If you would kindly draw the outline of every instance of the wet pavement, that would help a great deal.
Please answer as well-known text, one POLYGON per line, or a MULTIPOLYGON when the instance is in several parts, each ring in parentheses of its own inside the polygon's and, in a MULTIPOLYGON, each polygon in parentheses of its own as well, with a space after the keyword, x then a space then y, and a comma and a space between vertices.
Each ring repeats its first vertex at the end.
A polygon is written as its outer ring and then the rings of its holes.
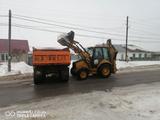
POLYGON ((34 86, 33 81, 30 77, 24 81, 25 80, 18 80, 21 82, 15 82, 4 84, 0 84, 0 107, 3 107, 19 103, 23 103, 48 99, 46 98, 51 97, 53 98, 60 95, 76 94, 81 93, 86 93, 99 90, 102 91, 111 91, 113 87, 117 87, 128 86, 138 84, 156 82, 160 82, 160 70, 158 69, 159 70, 146 71, 142 71, 136 72, 136 71, 124 73, 121 73, 113 75, 109 78, 105 79, 101 79, 97 77, 91 77, 86 80, 81 81, 77 81, 74 77, 70 77, 70 81, 67 83, 58 82, 50 80, 41 85, 35 85, 34 86))

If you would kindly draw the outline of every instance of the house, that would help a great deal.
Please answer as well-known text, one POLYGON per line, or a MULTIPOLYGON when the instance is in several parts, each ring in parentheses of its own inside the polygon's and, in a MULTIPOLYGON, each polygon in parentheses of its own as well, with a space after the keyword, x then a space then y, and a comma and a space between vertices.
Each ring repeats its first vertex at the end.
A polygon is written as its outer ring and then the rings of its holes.
MULTIPOLYGON (((26 61, 27 59, 27 55, 29 51, 29 47, 28 42, 27 40, 22 40, 12 39, 11 42, 11 52, 12 60, 13 62, 26 61)), ((8 39, 0 39, 0 62, 4 62, 8 60, 8 50, 9 46, 8 43, 8 39)))
MULTIPOLYGON (((128 60, 150 60, 151 58, 151 52, 143 49, 142 48, 135 45, 129 45, 128 44, 127 49, 128 60)), ((125 60, 126 50, 126 49, 125 45, 115 45, 115 47, 118 51, 117 59, 120 60, 125 60)))
POLYGON ((152 55, 152 60, 160 60, 160 52, 152 52, 151 57, 152 55))
MULTIPOLYGON (((139 47, 135 45, 128 45, 127 50, 128 61, 129 60, 151 60, 152 58, 152 52, 150 51, 145 50, 140 47, 139 47)), ((116 44, 114 45, 118 52, 117 56, 117 60, 123 60, 121 61, 125 60, 126 53, 126 49, 125 45, 121 44, 116 44)), ((103 44, 97 45, 95 46, 106 46, 106 45, 104 42, 103 44)))
MULTIPOLYGON (((145 50, 142 48, 138 46, 134 45, 128 45, 127 48, 127 52, 128 60, 151 60, 152 57, 151 54, 153 52, 145 50)), ((120 60, 125 60, 126 50, 126 46, 124 45, 114 45, 115 47, 118 51, 117 59, 120 60)))

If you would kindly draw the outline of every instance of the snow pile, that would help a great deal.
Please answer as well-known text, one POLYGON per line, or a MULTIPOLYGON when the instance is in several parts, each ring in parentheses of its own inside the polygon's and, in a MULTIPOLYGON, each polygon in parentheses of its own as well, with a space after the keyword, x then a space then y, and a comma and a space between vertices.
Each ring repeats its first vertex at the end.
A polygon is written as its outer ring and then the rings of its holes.
POLYGON ((16 63, 11 63, 11 69, 12 67, 11 72, 8 72, 8 63, 2 63, 0 66, 0 76, 5 76, 19 74, 33 73, 33 67, 28 65, 24 62, 20 62, 16 63))
MULTIPOLYGON (((97 91, 89 93, 81 94, 69 95, 57 96, 56 98, 52 98, 44 99, 42 101, 24 104, 19 104, 12 106, 4 108, 1 108, 0 113, 0 115, 1 119, 6 120, 16 120, 19 118, 13 117, 6 117, 5 114, 6 111, 17 111, 32 110, 36 110, 45 111, 46 113, 46 118, 44 119, 51 120, 105 120, 159 120, 160 116, 160 84, 158 83, 151 83, 153 84, 148 84, 138 85, 120 88, 115 88, 111 91, 108 90, 104 91, 97 91)), ((23 118, 24 120, 28 120, 28 118, 23 118)), ((37 120, 42 118, 38 118, 34 120, 37 120)))
POLYGON ((127 62, 123 61, 116 61, 117 67, 117 69, 119 69, 131 67, 141 66, 154 65, 160 65, 160 61, 131 61, 127 62))

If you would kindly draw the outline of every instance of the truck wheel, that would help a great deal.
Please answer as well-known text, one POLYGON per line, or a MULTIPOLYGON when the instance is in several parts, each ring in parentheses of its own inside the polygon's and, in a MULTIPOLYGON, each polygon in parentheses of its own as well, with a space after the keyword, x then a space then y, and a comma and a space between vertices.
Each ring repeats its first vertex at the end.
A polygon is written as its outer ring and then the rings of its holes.
POLYGON ((34 84, 37 85, 41 84, 43 82, 44 76, 42 73, 37 75, 35 70, 34 72, 34 84))
POLYGON ((105 65, 101 65, 101 66, 98 71, 99 76, 103 78, 108 78, 111 74, 111 72, 110 65, 106 64, 105 65))
POLYGON ((72 66, 71 71, 72 76, 76 76, 76 73, 73 67, 72 66))
POLYGON ((80 69, 77 73, 77 79, 79 80, 83 80, 87 79, 88 75, 88 70, 86 69, 80 69))
POLYGON ((65 70, 60 72, 60 77, 61 81, 66 82, 68 82, 69 78, 69 69, 68 66, 65 70))

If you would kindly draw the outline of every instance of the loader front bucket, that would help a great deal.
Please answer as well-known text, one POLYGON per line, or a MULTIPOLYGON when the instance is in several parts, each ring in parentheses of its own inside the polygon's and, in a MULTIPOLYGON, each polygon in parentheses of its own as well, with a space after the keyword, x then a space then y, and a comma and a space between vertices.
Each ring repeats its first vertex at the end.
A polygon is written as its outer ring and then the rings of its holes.
POLYGON ((68 39, 64 38, 61 38, 56 41, 61 44, 63 46, 69 46, 70 45, 70 41, 69 43, 68 39))
POLYGON ((57 42, 61 44, 63 46, 68 46, 72 44, 73 44, 74 40, 74 32, 72 31, 68 32, 70 33, 60 35, 58 38, 57 42))

